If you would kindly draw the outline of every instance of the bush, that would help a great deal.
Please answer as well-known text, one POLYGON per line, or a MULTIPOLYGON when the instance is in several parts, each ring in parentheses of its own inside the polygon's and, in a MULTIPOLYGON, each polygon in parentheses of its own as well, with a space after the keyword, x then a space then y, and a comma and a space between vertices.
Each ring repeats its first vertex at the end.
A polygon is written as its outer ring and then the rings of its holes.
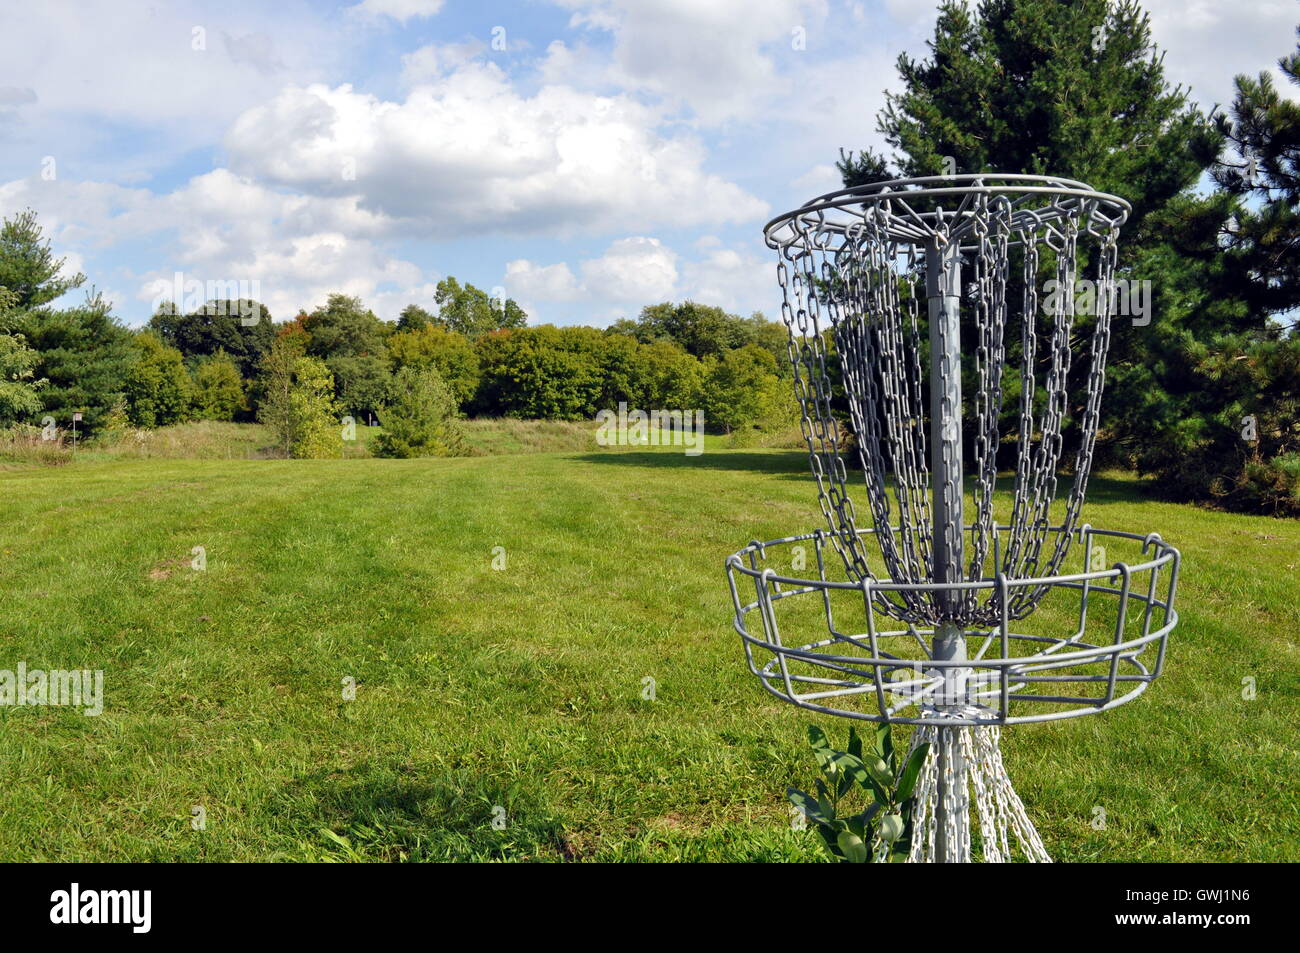
POLYGON ((749 433, 777 430, 787 426, 795 419, 795 404, 790 385, 778 377, 776 360, 769 351, 755 345, 747 345, 741 348, 725 352, 719 357, 709 356, 704 363, 704 383, 701 400, 707 426, 711 429, 737 435, 742 442, 749 433))
POLYGON ((337 458, 342 456, 342 439, 334 393, 334 381, 325 363, 317 358, 301 357, 294 363, 292 388, 289 397, 289 440, 292 456, 296 458, 337 458))
POLYGON ((388 405, 380 413, 380 421, 385 432, 374 440, 371 450, 375 456, 397 458, 464 455, 467 451, 464 435, 459 424, 456 399, 433 366, 402 368, 395 377, 393 394, 388 405))
POLYGON ((144 331, 135 335, 132 341, 135 358, 127 373, 123 384, 129 421, 139 427, 164 426, 187 419, 190 412, 192 397, 192 383, 179 350, 169 346, 153 331, 144 331))
POLYGON ((258 417, 273 433, 276 448, 280 454, 297 458, 336 458, 342 455, 342 434, 337 417, 337 406, 334 399, 334 381, 324 361, 302 355, 298 342, 291 336, 281 336, 276 340, 264 364, 264 373, 259 385, 261 396, 258 417))
POLYGON ((224 351, 218 351, 215 355, 200 360, 194 371, 194 405, 197 416, 203 419, 222 421, 233 421, 247 409, 247 405, 243 382, 236 364, 224 351))

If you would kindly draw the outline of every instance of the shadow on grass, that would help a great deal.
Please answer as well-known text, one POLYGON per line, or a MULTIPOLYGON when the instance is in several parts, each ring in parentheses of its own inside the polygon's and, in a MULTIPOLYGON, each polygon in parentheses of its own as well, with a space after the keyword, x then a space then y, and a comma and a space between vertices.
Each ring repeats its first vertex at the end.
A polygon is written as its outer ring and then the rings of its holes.
POLYGON ((365 764, 342 771, 321 770, 296 779, 281 792, 285 812, 295 816, 304 828, 301 849, 312 859, 376 861, 497 860, 558 858, 565 855, 562 830, 540 799, 515 783, 502 783, 476 770, 444 768, 415 773, 401 767, 365 764))
POLYGON ((804 451, 794 450, 706 452, 696 456, 688 456, 680 451, 628 451, 612 453, 590 453, 576 458, 585 462, 609 465, 658 468, 692 468, 696 469, 759 472, 782 475, 788 478, 810 477, 808 454, 804 451))
MULTIPOLYGON (((1157 501, 1159 497, 1153 481, 1134 478, 1121 478, 1093 475, 1088 480, 1085 504, 1090 503, 1133 503, 1157 501)), ((1074 477, 1068 477, 1062 480, 1060 491, 1063 495, 1068 493, 1074 477)))
MULTIPOLYGON (((787 479, 812 480, 808 455, 804 450, 731 451, 688 456, 680 452, 627 450, 614 453, 591 453, 576 458, 586 462, 608 465, 656 468, 691 468, 711 470, 746 471, 779 475, 787 479)), ((1103 504, 1152 501, 1159 498, 1152 481, 1094 474, 1089 477, 1086 502, 1103 504)), ((999 495, 1013 493, 1015 474, 1009 471, 999 474, 996 488, 999 495)), ((1073 474, 1063 473, 1058 477, 1057 499, 1066 499, 1073 484, 1073 474)), ((854 489, 863 487, 863 471, 851 468, 848 472, 848 485, 854 489)), ((966 491, 969 497, 974 487, 973 478, 966 481, 966 491)))

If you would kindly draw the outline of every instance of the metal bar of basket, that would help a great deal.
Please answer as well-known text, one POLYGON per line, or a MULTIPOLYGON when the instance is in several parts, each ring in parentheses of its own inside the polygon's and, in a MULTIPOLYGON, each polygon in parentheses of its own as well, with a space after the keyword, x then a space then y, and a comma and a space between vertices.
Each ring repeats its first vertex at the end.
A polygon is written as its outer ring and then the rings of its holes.
MULTIPOLYGON (((963 468, 961 434, 960 292, 961 269, 959 244, 948 242, 946 235, 936 234, 927 241, 925 258, 931 367, 930 384, 930 435, 933 529, 933 583, 950 584, 963 582, 963 468)), ((950 806, 962 802, 966 789, 966 767, 957 731, 950 729, 938 732, 937 773, 938 792, 935 803, 935 831, 936 859, 945 862, 959 861, 969 819, 966 810, 950 810, 950 806)), ((934 659, 965 658, 964 638, 958 626, 945 634, 935 633, 934 659)), ((956 618, 964 596, 950 589, 939 589, 934 595, 941 617, 956 618)), ((944 677, 943 702, 953 705, 952 676, 960 677, 960 670, 939 672, 944 677)))
POLYGON ((1175 594, 1181 559, 1181 553, 1174 549, 1167 600, 1164 604, 1165 611, 1163 631, 1156 663, 1153 670, 1153 677, 1158 677, 1162 673, 1164 664, 1169 632, 1177 620, 1177 614, 1173 609, 1175 594))
MULTIPOLYGON (((963 582, 963 469, 961 431, 960 298, 960 258, 955 246, 935 236, 926 245, 926 289, 928 305, 931 364, 930 387, 930 467, 932 476, 933 546, 933 582, 941 584, 963 582)), ((947 615, 955 614, 961 598, 959 594, 942 591, 934 594, 947 615)))
MULTIPOLYGON (((1085 523, 1080 529, 1080 538, 1083 544, 1084 555, 1083 560, 1083 569, 1086 574, 1091 569, 1091 552, 1093 531, 1090 524, 1085 523)), ((1080 608, 1079 619, 1079 627, 1075 637, 1081 637, 1086 630, 1089 589, 1090 580, 1086 579, 1081 584, 1080 608)))
MULTIPOLYGON (((1116 565, 1123 575, 1123 582, 1117 615, 1114 644, 1118 646, 1124 642, 1124 630, 1127 623, 1128 605, 1131 588, 1131 572, 1125 564, 1121 563, 1116 565)), ((1115 691, 1115 683, 1121 654, 1117 650, 1112 653, 1107 691, 1104 702, 1108 704, 1113 700, 1115 691)))
MULTIPOLYGON (((1000 642, 1001 656, 1006 659, 1009 655, 1009 602, 1005 575, 999 571, 997 578, 1000 615, 999 630, 1001 637, 1000 642)), ((999 720, 1004 723, 1009 715, 1010 666, 1001 667, 999 683, 1000 687, 999 720)))
MULTIPOLYGON (((866 616, 869 643, 872 657, 876 658, 880 657, 880 653, 875 622, 875 615, 872 605, 871 579, 867 578, 862 581, 862 591, 866 616)), ((889 713, 879 666, 874 664, 871 668, 878 707, 887 722, 889 719, 889 713)))

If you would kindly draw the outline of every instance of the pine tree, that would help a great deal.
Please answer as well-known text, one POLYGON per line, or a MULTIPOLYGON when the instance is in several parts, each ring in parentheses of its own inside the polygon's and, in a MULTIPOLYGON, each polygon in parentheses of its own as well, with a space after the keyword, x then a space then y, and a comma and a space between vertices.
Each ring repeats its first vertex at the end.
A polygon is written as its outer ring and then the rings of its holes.
POLYGON ((112 304, 93 291, 82 305, 56 311, 40 308, 22 315, 15 326, 40 357, 32 373, 49 382, 40 392, 44 412, 54 416, 60 427, 70 426, 72 413, 83 412, 81 428, 88 436, 105 424, 122 402, 125 381, 134 356, 131 333, 112 315, 112 304))
POLYGON ((433 365, 404 367, 395 374, 392 398, 379 414, 384 432, 374 442, 375 456, 404 458, 422 456, 450 456, 464 454, 466 444, 458 419, 459 415, 456 398, 433 365))
MULTIPOLYGON (((1216 124, 1230 148, 1211 171, 1222 191, 1171 218, 1168 234, 1183 276, 1192 275, 1183 288, 1194 293, 1197 316, 1182 323, 1179 336, 1167 336, 1161 358, 1163 389, 1148 397, 1142 430, 1154 430, 1157 439, 1140 441, 1134 458, 1144 471, 1153 473, 1164 494, 1181 499, 1208 499, 1230 507, 1277 514, 1300 514, 1300 339, 1293 316, 1300 303, 1300 106, 1280 95, 1267 72, 1257 77, 1237 76, 1231 113, 1216 116, 1216 124)), ((1300 86, 1300 46, 1278 64, 1290 82, 1300 86)))
MULTIPOLYGON (((1243 329, 1253 320, 1244 301, 1206 285, 1219 256, 1200 243, 1201 259, 1186 255, 1174 244, 1184 236, 1213 234, 1229 213, 1222 197, 1197 198, 1191 191, 1218 154, 1223 140, 1213 121, 1189 103, 1186 91, 1167 82, 1147 17, 1135 0, 984 0, 974 8, 955 0, 942 3, 928 57, 918 61, 904 54, 898 61, 902 92, 890 93, 877 122, 894 153, 892 163, 875 153, 842 153, 839 167, 847 187, 892 177, 988 172, 1050 174, 1078 180, 1128 200, 1134 208, 1123 230, 1117 279, 1152 283, 1152 320, 1143 328, 1121 320, 1113 324, 1100 453, 1131 462, 1135 449, 1155 439, 1168 393, 1179 388, 1178 371, 1167 360, 1189 335, 1243 329)), ((1081 395, 1087 361, 1073 362, 1070 394, 1081 395)), ((1077 336, 1087 337, 1092 319, 1077 317, 1077 336)), ((1007 300, 1019 301, 1018 275, 1012 275, 1007 300)), ((1014 430, 1014 410, 1007 407, 1003 427, 1014 430)), ((1076 402, 1069 415, 1076 420, 1081 408, 1076 402)), ((1067 441, 1075 433, 1067 420, 1067 441)))
POLYGON ((9 289, 11 312, 5 316, 6 332, 16 335, 39 356, 27 372, 46 383, 39 390, 40 412, 52 414, 60 426, 69 426, 73 412, 83 412, 82 432, 91 433, 100 427, 121 404, 124 379, 134 359, 130 333, 112 316, 112 304, 92 290, 82 305, 60 310, 50 309, 50 303, 84 284, 84 275, 61 277, 65 259, 56 259, 34 213, 28 210, 0 224, 0 287, 9 289))
POLYGON ((60 276, 66 259, 54 257, 49 240, 45 238, 34 211, 27 209, 12 219, 6 218, 0 228, 0 286, 9 289, 15 296, 12 306, 15 310, 28 311, 41 307, 82 285, 86 277, 79 273, 65 277, 60 276))
MULTIPOLYGON (((1228 254, 1234 278, 1244 287, 1244 298, 1252 313, 1278 314, 1300 306, 1300 102, 1283 97, 1266 71, 1253 78, 1240 74, 1235 80, 1236 91, 1230 116, 1219 114, 1216 125, 1234 153, 1215 164, 1211 174, 1229 196, 1254 199, 1254 207, 1239 204, 1234 210, 1235 223, 1227 237, 1228 254)), ((1300 42, 1295 52, 1278 60, 1278 67, 1290 83, 1300 88, 1300 42)))

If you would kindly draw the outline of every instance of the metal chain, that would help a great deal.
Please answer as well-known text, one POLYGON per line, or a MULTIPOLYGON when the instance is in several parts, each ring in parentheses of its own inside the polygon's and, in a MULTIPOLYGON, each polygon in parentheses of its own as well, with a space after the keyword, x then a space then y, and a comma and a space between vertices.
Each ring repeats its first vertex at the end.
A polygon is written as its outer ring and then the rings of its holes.
MULTIPOLYGON (((1007 198, 978 195, 948 217, 940 209, 934 227, 945 232, 963 225, 963 252, 974 261, 970 301, 974 328, 972 416, 975 488, 970 550, 959 575, 966 580, 989 579, 995 571, 1016 579, 1054 575, 1068 553, 1092 462, 1109 339, 1118 224, 1093 219, 1087 202, 1053 217, 1022 213, 1007 198), (1098 307, 1079 429, 1080 441, 1061 531, 1050 522, 1070 405, 1069 378, 1081 218, 1089 234, 1100 234, 1098 307), (1019 249, 1021 279, 1018 436, 1010 522, 998 529, 994 507, 1007 360, 1008 286, 1013 246, 1019 249), (1057 290, 1045 330, 1038 332, 1040 247, 1052 251, 1057 290), (1040 336, 1044 340, 1041 414, 1039 404, 1040 336)), ((797 237, 782 244, 778 275, 801 426, 830 539, 852 580, 934 581, 934 526, 927 415, 943 409, 927 407, 920 314, 925 265, 910 208, 886 199, 872 203, 850 227, 832 227, 821 216, 800 217, 793 224, 797 237), (837 356, 882 572, 874 572, 848 489, 848 440, 834 414, 826 337, 828 331, 837 356)), ((995 625, 1002 612, 997 600, 905 589, 897 593, 872 589, 875 607, 908 624, 933 625, 948 617, 964 626, 995 625)), ((1019 588, 1007 607, 1012 618, 1023 618, 1044 597, 1048 587, 1019 588)), ((930 368, 930 373, 957 374, 960 368, 930 368)), ((949 537, 947 552, 961 552, 949 537)), ((959 420, 961 407, 946 410, 959 420)))

